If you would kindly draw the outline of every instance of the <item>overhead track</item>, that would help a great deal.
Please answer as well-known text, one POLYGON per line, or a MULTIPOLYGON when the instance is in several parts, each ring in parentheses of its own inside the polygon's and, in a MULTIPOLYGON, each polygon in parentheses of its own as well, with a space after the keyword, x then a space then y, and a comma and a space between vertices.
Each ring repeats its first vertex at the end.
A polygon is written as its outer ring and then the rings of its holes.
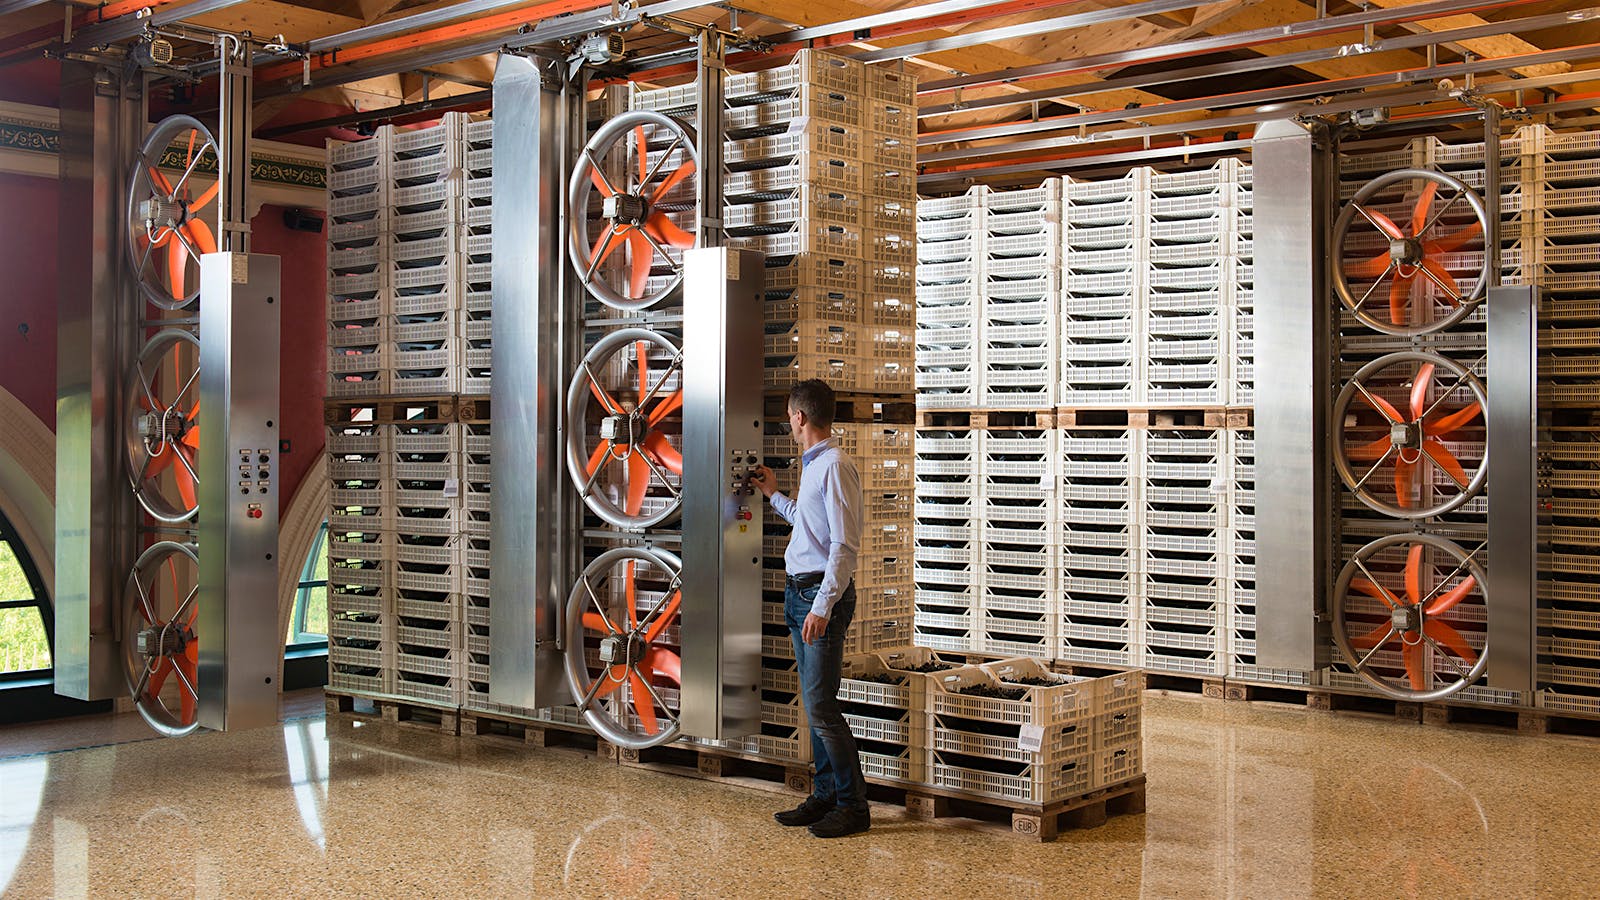
POLYGON ((1406 35, 1359 45, 1345 45, 1225 62, 1148 74, 1109 79, 1052 89, 979 98, 919 107, 919 118, 939 115, 1060 100, 1110 91, 1142 88, 1222 76, 1262 71, 1342 58, 1434 46, 1486 37, 1560 27, 1600 17, 1600 7, 1589 7, 1584 9, 1489 23, 1441 31, 1406 35))
MULTIPOLYGON (((177 3, 181 0, 120 0, 80 13, 72 19, 72 29, 81 29, 97 23, 107 22, 146 9, 158 9, 177 3)), ((59 43, 62 35, 61 23, 50 23, 0 40, 0 54, 6 54, 19 49, 54 42, 59 43)), ((9 63, 17 60, 7 59, 3 63, 9 63)))
POLYGON ((1254 48, 1264 44, 1325 35, 1377 26, 1526 5, 1540 0, 1436 0, 1411 6, 1306 20, 1285 25, 1204 37, 1181 42, 1044 63, 992 72, 927 81, 919 85, 919 94, 928 94, 986 85, 1011 83, 1038 78, 1086 72, 1221 51, 1254 48))
POLYGON ((832 23, 806 27, 766 37, 773 44, 800 44, 848 34, 848 42, 864 41, 888 36, 925 31, 976 21, 975 15, 990 18, 1075 4, 1084 0, 942 0, 938 2, 908 5, 902 8, 832 23), (899 28, 886 35, 882 30, 895 26, 911 26, 915 31, 899 28))
POLYGON ((926 41, 852 54, 853 58, 867 63, 908 58, 942 51, 1036 36, 1076 28, 1122 21, 1202 6, 1208 0, 1147 0, 1141 2, 1002 27, 961 33, 926 41))

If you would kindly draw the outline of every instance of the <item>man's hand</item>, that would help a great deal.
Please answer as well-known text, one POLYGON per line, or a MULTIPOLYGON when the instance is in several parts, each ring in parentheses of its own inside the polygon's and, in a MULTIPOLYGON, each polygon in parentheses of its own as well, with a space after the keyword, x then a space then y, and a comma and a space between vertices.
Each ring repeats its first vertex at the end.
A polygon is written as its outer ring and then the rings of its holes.
POLYGON ((748 482, 768 498, 777 490, 776 478, 772 470, 763 464, 754 468, 748 478, 748 482))
POLYGON ((816 640, 824 635, 829 623, 829 619, 812 613, 808 613, 802 627, 802 640, 807 645, 814 644, 816 640))

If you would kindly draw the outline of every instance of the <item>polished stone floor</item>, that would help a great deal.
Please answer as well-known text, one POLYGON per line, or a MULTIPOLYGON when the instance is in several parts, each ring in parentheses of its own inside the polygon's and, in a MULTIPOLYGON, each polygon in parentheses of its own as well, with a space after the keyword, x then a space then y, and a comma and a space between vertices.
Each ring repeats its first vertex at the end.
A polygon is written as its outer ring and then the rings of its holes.
POLYGON ((771 823, 780 795, 609 765, 562 750, 527 750, 503 741, 454 737, 343 716, 324 721, 311 698, 291 699, 280 727, 170 741, 141 739, 136 730, 78 721, 82 749, 66 750, 71 724, 0 729, 0 887, 5 897, 159 896, 642 897, 1177 897, 1591 897, 1600 895, 1600 750, 1594 739, 1522 736, 1412 725, 1284 707, 1149 695, 1145 708, 1149 810, 1043 845, 912 821, 893 808, 879 807, 869 836, 825 842, 771 823))

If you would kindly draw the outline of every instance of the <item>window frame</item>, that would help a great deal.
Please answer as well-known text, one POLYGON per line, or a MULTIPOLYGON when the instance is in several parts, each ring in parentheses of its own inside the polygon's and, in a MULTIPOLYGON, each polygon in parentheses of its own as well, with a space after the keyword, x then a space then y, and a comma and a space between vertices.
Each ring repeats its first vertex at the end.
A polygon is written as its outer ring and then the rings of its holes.
POLYGON ((304 631, 307 609, 312 590, 321 587, 326 591, 328 580, 319 576, 314 567, 326 547, 329 535, 329 522, 324 518, 302 565, 297 582, 290 622, 292 637, 286 641, 285 654, 326 651, 328 644, 327 636, 322 634, 310 634, 304 631))
POLYGON ((0 540, 9 546, 22 571, 25 580, 33 596, 29 599, 13 600, 0 600, 0 610, 35 607, 40 616, 50 650, 50 665, 44 668, 13 672, 0 672, 0 690, 20 683, 35 684, 42 678, 53 681, 55 654, 53 606, 29 550, 2 510, 0 513, 0 540))

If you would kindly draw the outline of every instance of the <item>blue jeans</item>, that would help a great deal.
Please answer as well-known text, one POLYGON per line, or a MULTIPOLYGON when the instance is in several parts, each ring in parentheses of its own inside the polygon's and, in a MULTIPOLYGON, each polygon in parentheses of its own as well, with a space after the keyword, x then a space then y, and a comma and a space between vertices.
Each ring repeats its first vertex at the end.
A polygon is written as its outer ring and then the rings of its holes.
POLYGON ((808 646, 802 639, 802 627, 818 591, 817 586, 798 589, 791 585, 785 591, 785 617, 797 659, 803 700, 810 726, 815 771, 812 796, 817 801, 863 812, 868 809, 857 746, 837 699, 840 686, 844 641, 856 607, 854 587, 849 586, 834 604, 824 635, 808 646))

